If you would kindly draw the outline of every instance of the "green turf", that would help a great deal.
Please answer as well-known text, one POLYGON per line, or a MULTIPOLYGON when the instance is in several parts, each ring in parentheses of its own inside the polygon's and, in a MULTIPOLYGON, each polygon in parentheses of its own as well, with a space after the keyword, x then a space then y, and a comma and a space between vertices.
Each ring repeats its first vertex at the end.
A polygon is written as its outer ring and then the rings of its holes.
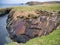
POLYGON ((54 4, 52 5, 47 5, 39 6, 41 5, 31 6, 26 6, 14 7, 15 10, 24 11, 28 11, 39 10, 51 11, 60 11, 60 4, 55 4, 57 5, 54 4))
POLYGON ((56 30, 47 36, 38 37, 27 42, 25 45, 60 45, 60 29, 58 29, 56 30))

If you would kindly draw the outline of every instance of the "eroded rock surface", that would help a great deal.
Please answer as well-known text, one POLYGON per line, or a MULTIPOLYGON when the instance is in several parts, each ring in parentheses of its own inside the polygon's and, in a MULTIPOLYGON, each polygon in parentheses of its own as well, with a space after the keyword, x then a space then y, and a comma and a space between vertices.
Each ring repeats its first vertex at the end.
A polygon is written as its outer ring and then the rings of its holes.
POLYGON ((21 12, 21 11, 19 12, 19 11, 15 11, 13 10, 10 13, 7 20, 7 25, 6 27, 9 34, 10 38, 13 39, 14 41, 17 41, 17 42, 24 43, 27 42, 29 40, 35 37, 39 36, 46 35, 52 32, 52 31, 55 30, 56 28, 60 28, 60 12, 47 12, 47 11, 38 11, 38 10, 37 11, 32 11, 30 12, 29 10, 28 12, 26 11, 25 13, 24 11, 21 12), (32 13, 33 12, 33 13, 32 13))

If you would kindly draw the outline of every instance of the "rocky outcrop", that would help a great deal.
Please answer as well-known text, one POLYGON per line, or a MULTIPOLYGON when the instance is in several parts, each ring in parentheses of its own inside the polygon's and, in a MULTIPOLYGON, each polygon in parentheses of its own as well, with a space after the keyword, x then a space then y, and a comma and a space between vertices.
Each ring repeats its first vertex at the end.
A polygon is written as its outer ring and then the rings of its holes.
POLYGON ((6 8, 4 9, 0 9, 0 16, 3 16, 9 13, 10 12, 12 8, 6 8))
MULTIPOLYGON (((39 36, 46 35, 50 33, 57 28, 60 24, 60 12, 50 12, 37 10, 35 11, 30 11, 32 12, 28 11, 24 12, 26 11, 15 11, 13 10, 9 13, 7 21, 7 26, 6 27, 10 37, 12 40, 22 43, 24 43, 31 39, 39 36)), ((59 28, 60 28, 60 27, 59 26, 59 28)))

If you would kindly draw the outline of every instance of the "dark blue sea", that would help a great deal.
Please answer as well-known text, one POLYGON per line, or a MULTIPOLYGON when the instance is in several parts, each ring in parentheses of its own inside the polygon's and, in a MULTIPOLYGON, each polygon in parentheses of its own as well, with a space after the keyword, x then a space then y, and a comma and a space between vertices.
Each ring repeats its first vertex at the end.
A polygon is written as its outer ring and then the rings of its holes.
POLYGON ((0 45, 5 45, 7 43, 11 42, 11 41, 8 36, 8 33, 6 29, 6 23, 7 15, 6 15, 2 17, 0 17, 0 45))

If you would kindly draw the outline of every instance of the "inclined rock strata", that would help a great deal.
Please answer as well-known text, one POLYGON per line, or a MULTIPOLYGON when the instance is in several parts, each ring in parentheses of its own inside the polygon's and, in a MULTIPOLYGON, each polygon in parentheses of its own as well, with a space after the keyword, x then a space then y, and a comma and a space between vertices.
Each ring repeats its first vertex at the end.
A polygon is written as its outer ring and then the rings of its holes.
POLYGON ((7 21, 7 26, 6 27, 10 37, 12 40, 22 43, 24 43, 33 38, 39 36, 46 35, 50 33, 57 28, 60 28, 59 25, 60 27, 60 12, 53 12, 41 11, 37 11, 39 10, 30 12, 27 13, 23 11, 24 12, 15 11, 13 10, 9 13, 7 21), (32 12, 33 12, 33 13, 32 14, 32 12), (26 15, 28 16, 25 16, 26 15), (36 15, 37 15, 37 16, 36 17, 36 15))

